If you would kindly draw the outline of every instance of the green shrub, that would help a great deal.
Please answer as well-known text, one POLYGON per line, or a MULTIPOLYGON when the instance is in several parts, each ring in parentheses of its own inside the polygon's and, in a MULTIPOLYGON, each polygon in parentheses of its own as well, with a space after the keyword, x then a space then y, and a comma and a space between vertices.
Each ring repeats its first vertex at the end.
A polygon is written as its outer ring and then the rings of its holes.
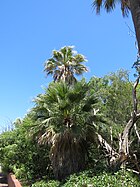
POLYGON ((29 125, 33 122, 27 117, 21 122, 21 124, 15 127, 14 130, 5 132, 0 135, 0 161, 2 168, 3 172, 7 173, 9 172, 13 172, 16 176, 18 179, 22 179, 28 181, 32 181, 30 180, 41 178, 42 176, 46 176, 47 174, 51 175, 51 173, 49 167, 49 161, 48 146, 46 145, 38 145, 37 141, 30 136, 28 134, 28 128, 25 127, 29 125))
POLYGON ((105 172, 102 173, 97 176, 93 173, 88 171, 87 172, 83 172, 79 175, 72 175, 63 186, 64 187, 140 187, 140 181, 130 172, 124 171, 122 170, 114 174, 109 173, 105 172))
POLYGON ((98 175, 96 175, 93 171, 89 170, 78 174, 71 175, 67 180, 60 183, 57 181, 53 181, 51 180, 47 182, 47 181, 42 180, 31 185, 33 186, 30 187, 140 187, 140 183, 139 179, 130 172, 123 170, 121 170, 113 174, 105 172, 101 173, 98 175))
POLYGON ((35 183, 30 187, 58 187, 59 186, 59 182, 57 181, 51 180, 48 182, 47 182, 43 180, 40 181, 35 183))

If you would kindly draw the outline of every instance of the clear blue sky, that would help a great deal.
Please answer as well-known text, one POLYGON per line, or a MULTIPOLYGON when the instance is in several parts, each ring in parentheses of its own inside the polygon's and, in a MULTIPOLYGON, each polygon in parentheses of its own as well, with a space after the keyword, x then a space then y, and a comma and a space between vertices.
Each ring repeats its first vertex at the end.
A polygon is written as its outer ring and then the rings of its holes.
POLYGON ((100 16, 96 15, 91 6, 92 0, 73 0, 69 1, 65 0, 19 0, 4 0, 0 2, 0 85, 1 89, 0 94, 0 126, 3 127, 9 124, 9 121, 13 121, 15 118, 20 117, 22 118, 33 105, 32 100, 36 95, 43 92, 42 85, 47 86, 51 79, 46 79, 43 70, 44 61, 51 56, 52 49, 59 49, 66 45, 74 45, 76 50, 86 56, 88 60, 87 66, 89 67, 90 71, 86 76, 88 80, 92 75, 103 76, 108 73, 122 68, 132 71, 131 67, 136 58, 135 38, 130 35, 126 22, 133 30, 133 25, 131 19, 131 14, 128 19, 122 17, 120 9, 118 8, 112 13, 108 14, 102 11, 100 16))

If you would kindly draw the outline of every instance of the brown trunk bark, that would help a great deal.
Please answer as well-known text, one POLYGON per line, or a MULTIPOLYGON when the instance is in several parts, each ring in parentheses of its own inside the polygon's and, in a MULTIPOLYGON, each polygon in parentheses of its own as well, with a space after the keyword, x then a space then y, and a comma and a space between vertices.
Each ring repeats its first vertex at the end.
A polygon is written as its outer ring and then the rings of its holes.
POLYGON ((76 173, 83 170, 85 167, 87 155, 87 144, 84 139, 76 139, 74 135, 68 131, 63 134, 56 137, 54 144, 51 149, 50 156, 51 163, 52 165, 54 175, 56 179, 61 181, 62 180, 69 176, 71 174, 76 173))
POLYGON ((129 0, 130 4, 130 10, 132 15, 133 23, 134 21, 134 26, 136 34, 136 38, 138 43, 138 52, 140 56, 140 0, 129 0))

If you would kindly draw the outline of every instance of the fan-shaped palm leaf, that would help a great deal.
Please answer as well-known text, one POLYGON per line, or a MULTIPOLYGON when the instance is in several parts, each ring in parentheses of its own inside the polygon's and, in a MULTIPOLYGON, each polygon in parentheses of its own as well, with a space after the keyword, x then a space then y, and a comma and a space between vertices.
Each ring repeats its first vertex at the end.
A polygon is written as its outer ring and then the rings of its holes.
POLYGON ((86 60, 84 56, 73 51, 73 47, 71 46, 67 46, 62 48, 58 51, 54 50, 53 53, 52 58, 47 60, 45 63, 45 67, 44 70, 47 74, 48 75, 53 75, 54 82, 57 81, 63 80, 63 81, 68 83, 71 84, 74 82, 76 82, 76 78, 75 78, 74 74, 78 75, 82 75, 83 73, 88 71, 86 67, 82 64, 80 64, 86 61, 86 60))

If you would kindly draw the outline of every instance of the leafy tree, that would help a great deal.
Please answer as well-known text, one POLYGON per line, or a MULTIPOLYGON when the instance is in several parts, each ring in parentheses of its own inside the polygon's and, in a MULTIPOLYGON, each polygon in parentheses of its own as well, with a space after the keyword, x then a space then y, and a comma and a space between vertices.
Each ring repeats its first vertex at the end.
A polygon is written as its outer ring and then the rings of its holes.
POLYGON ((30 117, 27 115, 22 121, 20 120, 16 120, 14 130, 5 132, 0 135, 0 160, 3 171, 7 172, 11 172, 15 173, 18 178, 24 178, 24 180, 30 180, 42 177, 42 176, 46 175, 46 173, 50 172, 49 169, 49 162, 50 164, 48 153, 48 147, 45 145, 38 145, 38 144, 34 139, 29 136, 28 129, 29 126, 32 126, 32 122, 30 117))
MULTIPOLYGON (((107 126, 103 125, 98 126, 99 130, 103 137, 110 145, 110 149, 106 148, 106 149, 112 159, 113 154, 111 155, 109 150, 116 149, 115 155, 117 158, 113 160, 114 169, 117 170, 120 166, 122 162, 127 160, 131 167, 132 167, 139 171, 138 163, 140 162, 140 156, 139 158, 140 153, 139 144, 140 140, 139 131, 140 133, 139 124, 139 118, 140 114, 138 109, 139 105, 138 101, 140 97, 139 91, 140 87, 139 82, 139 75, 137 78, 136 82, 130 82, 128 72, 123 70, 113 73, 102 78, 97 78, 93 77, 89 82, 90 88, 95 90, 95 91, 99 97, 100 101, 100 108, 103 114, 107 117, 112 121, 111 126, 107 126), (133 92, 133 98, 131 97, 133 92)), ((110 159, 110 163, 113 161, 110 159)))
POLYGON ((98 125, 98 132, 113 146, 118 150, 119 148, 118 144, 119 142, 119 134, 121 134, 130 117, 131 112, 133 107, 132 102, 132 87, 133 85, 131 81, 129 81, 129 76, 128 71, 122 70, 120 70, 114 73, 111 73, 107 75, 102 78, 94 77, 91 78, 89 82, 90 89, 94 89, 98 97, 100 102, 100 106, 99 108, 102 112, 110 121, 110 125, 106 125, 102 124, 98 125))
POLYGON ((68 83, 70 84, 77 81, 76 80, 75 75, 81 75, 85 72, 87 72, 87 69, 82 63, 87 60, 85 58, 83 55, 79 54, 78 55, 76 51, 74 51, 72 46, 66 46, 62 48, 58 51, 55 50, 54 49, 52 58, 48 59, 45 63, 45 67, 44 70, 47 74, 48 75, 53 75, 54 82, 57 81, 63 80, 63 81, 68 83))
POLYGON ((45 94, 38 95, 35 101, 36 106, 32 109, 33 118, 35 123, 31 130, 34 135, 38 137, 38 141, 43 143, 47 143, 51 144, 50 157, 54 173, 56 178, 61 180, 70 174, 84 169, 85 167, 88 150, 88 141, 93 141, 95 134, 95 128, 94 123, 102 120, 102 116, 96 114, 97 100, 95 96, 93 91, 89 91, 87 83, 83 79, 82 81, 70 86, 64 82, 54 83, 50 84, 45 94))
POLYGON ((114 73, 110 73, 110 74, 105 76, 102 78, 94 78, 96 77, 91 78, 90 83, 89 81, 90 87, 90 89, 94 89, 100 99, 101 106, 100 109, 111 121, 119 125, 124 126, 125 122, 126 124, 129 119, 132 108, 132 82, 129 81, 129 75, 127 71, 123 70, 120 70, 114 73))
POLYGON ((96 10, 98 14, 100 12, 100 8, 104 7, 106 11, 109 12, 113 10, 114 10, 115 7, 118 2, 121 4, 121 9, 124 16, 128 14, 129 10, 131 13, 135 29, 137 41, 138 42, 139 56, 140 54, 140 0, 118 0, 120 1, 116 0, 93 0, 93 5, 96 9, 96 10))

